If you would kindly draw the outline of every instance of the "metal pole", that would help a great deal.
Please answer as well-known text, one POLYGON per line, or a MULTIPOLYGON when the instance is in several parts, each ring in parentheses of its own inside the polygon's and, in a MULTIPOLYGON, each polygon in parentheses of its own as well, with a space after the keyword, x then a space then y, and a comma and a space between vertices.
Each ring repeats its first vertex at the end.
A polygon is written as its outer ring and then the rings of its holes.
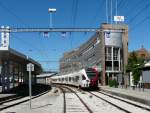
POLYGON ((32 94, 32 90, 30 89, 32 89, 31 82, 31 63, 30 65, 29 78, 29 90, 30 102, 30 110, 31 108, 31 101, 32 97, 31 99, 32 94))
POLYGON ((107 25, 108 23, 108 0, 106 0, 106 15, 107 25))
POLYGON ((112 15, 113 11, 112 13, 113 8, 112 10, 113 7, 112 0, 111 1, 111 26, 112 24, 112 19, 113 19, 112 15))
POLYGON ((109 85, 109 72, 107 73, 108 81, 108 87, 109 85))
POLYGON ((49 27, 52 28, 52 12, 50 12, 50 20, 49 27))
MULTIPOLYGON (((117 4, 118 6, 117 0, 116 1, 116 17, 117 15, 117 9, 118 11, 117 4)), ((116 23, 117 25, 117 20, 116 23)))

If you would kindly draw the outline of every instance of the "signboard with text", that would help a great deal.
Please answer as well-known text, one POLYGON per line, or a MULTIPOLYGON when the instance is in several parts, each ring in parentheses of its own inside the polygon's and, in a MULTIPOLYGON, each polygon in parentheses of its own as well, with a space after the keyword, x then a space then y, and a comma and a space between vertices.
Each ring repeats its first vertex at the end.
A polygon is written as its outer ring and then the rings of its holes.
POLYGON ((114 16, 114 21, 117 22, 124 22, 124 16, 114 16))
POLYGON ((28 64, 27 65, 27 71, 34 71, 34 64, 30 63, 28 64))
MULTIPOLYGON (((0 42, 1 40, 0 45, 0 50, 8 50, 9 48, 9 32, 1 32, 1 38, 0 42)), ((9 29, 9 26, 7 26, 6 29, 9 29)), ((1 26, 1 28, 6 28, 3 26, 1 26)))

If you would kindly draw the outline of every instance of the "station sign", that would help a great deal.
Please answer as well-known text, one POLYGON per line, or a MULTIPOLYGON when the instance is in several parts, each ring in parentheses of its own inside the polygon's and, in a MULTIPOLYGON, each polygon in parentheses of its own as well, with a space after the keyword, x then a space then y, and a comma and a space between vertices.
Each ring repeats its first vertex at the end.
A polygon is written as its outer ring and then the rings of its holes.
MULTIPOLYGON (((0 42, 1 40, 0 45, 0 50, 8 50, 9 48, 9 31, 7 32, 6 30, 5 32, 1 32, 1 38, 0 42)), ((0 27, 3 28, 9 29, 9 26, 6 27, 2 26, 0 27)))
POLYGON ((30 63, 28 64, 27 65, 27 71, 34 71, 34 64, 30 63))

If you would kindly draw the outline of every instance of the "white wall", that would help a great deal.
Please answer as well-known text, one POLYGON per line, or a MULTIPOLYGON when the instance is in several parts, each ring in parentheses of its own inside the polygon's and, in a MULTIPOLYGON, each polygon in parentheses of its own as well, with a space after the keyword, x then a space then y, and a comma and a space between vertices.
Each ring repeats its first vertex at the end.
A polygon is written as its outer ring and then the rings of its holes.
POLYGON ((142 71, 143 78, 143 82, 146 83, 150 83, 150 70, 146 71, 142 71))

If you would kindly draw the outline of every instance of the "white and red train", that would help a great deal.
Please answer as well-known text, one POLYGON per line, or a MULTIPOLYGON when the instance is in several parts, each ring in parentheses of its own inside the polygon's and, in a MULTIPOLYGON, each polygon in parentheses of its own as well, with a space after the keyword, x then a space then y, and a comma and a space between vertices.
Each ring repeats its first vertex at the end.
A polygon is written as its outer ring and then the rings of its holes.
POLYGON ((51 77, 52 81, 52 83, 56 83, 61 84, 71 85, 83 88, 93 88, 91 87, 97 88, 98 86, 99 73, 96 69, 92 68, 87 68, 89 69, 83 69, 77 72, 72 73, 64 75, 55 76, 51 77))

